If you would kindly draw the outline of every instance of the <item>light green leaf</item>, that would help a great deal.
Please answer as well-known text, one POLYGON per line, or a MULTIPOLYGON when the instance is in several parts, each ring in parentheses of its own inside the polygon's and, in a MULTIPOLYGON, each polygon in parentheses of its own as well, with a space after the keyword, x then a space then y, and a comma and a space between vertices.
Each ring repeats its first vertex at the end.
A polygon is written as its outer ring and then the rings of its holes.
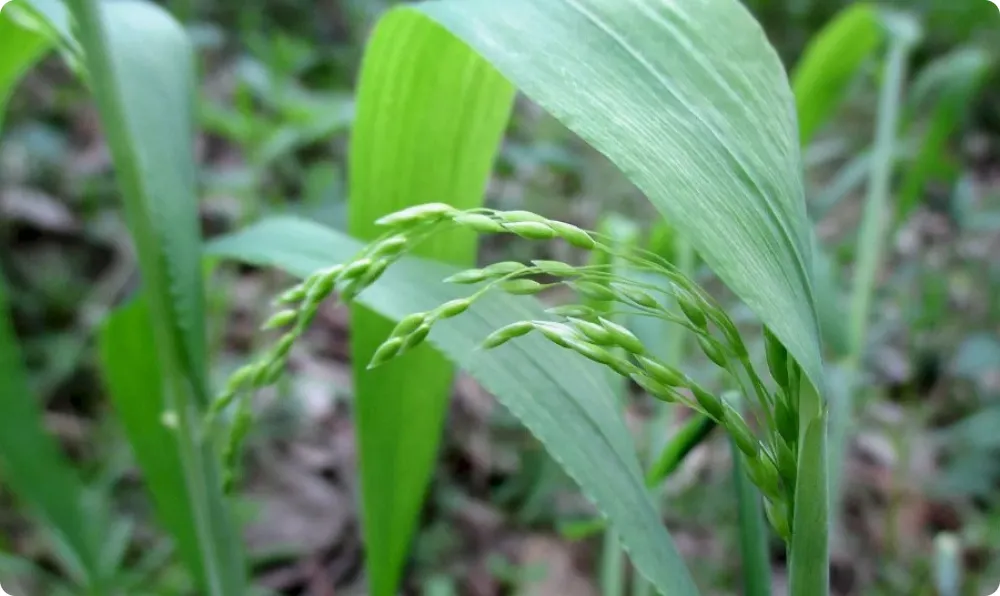
POLYGON ((5 487, 12 491, 42 524, 54 541, 54 549, 69 575, 96 593, 104 593, 108 588, 109 569, 105 568, 102 559, 102 547, 108 514, 99 503, 89 497, 80 479, 62 454, 56 441, 45 432, 41 408, 30 392, 17 341, 10 324, 4 280, 0 277, 0 476, 5 487))
POLYGON ((13 18, 17 13, 16 6, 0 13, 0 131, 2 131, 6 106, 15 87, 24 75, 51 47, 47 38, 42 32, 26 27, 24 22, 16 23, 13 18))
POLYGON ((803 420, 804 431, 800 439, 795 506, 793 516, 793 533, 790 552, 789 594, 796 596, 810 594, 827 594, 829 589, 828 499, 827 494, 826 413, 823 409, 814 418, 803 420))
MULTIPOLYGON (((521 338, 489 352, 477 349, 479 342, 498 327, 520 319, 544 318, 540 305, 532 298, 493 294, 476 303, 464 316, 441 322, 430 335, 430 342, 454 363, 472 375, 535 434, 551 454, 615 526, 634 563, 664 593, 681 596, 697 594, 690 577, 651 502, 640 471, 634 445, 624 425, 604 370, 533 335, 521 338)), ((350 259, 363 245, 343 235, 304 220, 284 218, 266 221, 210 245, 210 254, 262 265, 276 266, 301 277, 319 268, 350 259)), ((410 257, 387 271, 379 282, 359 296, 361 303, 393 320, 469 293, 469 288, 439 283, 456 268, 410 257)), ((386 396, 383 407, 394 407, 392 396, 386 396)))
MULTIPOLYGON (((423 202, 445 202, 464 209, 480 206, 497 148, 508 121, 514 89, 481 58, 467 50, 459 41, 438 28, 425 27, 399 13, 390 13, 376 28, 365 55, 358 88, 357 111, 350 151, 349 232, 357 238, 372 239, 380 233, 373 221, 384 215, 423 202), (464 98, 461 110, 454 109, 454 97, 464 98)), ((362 509, 369 588, 374 596, 395 594, 433 469, 451 392, 452 364, 428 345, 373 371, 366 370, 373 354, 391 331, 394 323, 360 305, 352 307, 352 355, 363 505, 362 509)), ((471 232, 460 230, 439 234, 418 248, 418 255, 458 264, 473 265, 477 240, 471 232)))
POLYGON ((877 11, 873 6, 865 3, 854 3, 844 9, 818 33, 813 37, 794 70, 792 77, 799 120, 799 134, 802 145, 807 145, 814 135, 833 114, 862 67, 882 42, 884 36, 877 11))
MULTIPOLYGON (((688 2, 586 0, 508 1, 463 0, 434 2, 396 9, 411 19, 432 19, 469 45, 521 90, 615 163, 669 221, 675 222, 708 265, 776 333, 818 388, 824 384, 810 276, 812 263, 804 203, 794 101, 781 62, 750 13, 736 0, 688 2)), ((459 111, 467 99, 455 95, 450 109, 459 111)))
POLYGON ((246 581, 241 541, 222 493, 216 452, 203 435, 200 412, 207 400, 203 295, 200 252, 201 248, 195 181, 193 120, 194 64, 192 48, 182 28, 164 10, 150 3, 127 0, 109 3, 92 0, 72 0, 68 2, 83 53, 83 62, 97 103, 124 200, 126 217, 135 243, 144 283, 144 293, 151 315, 153 350, 161 368, 165 401, 170 414, 176 417, 179 455, 183 465, 186 493, 194 516, 188 520, 199 543, 205 580, 202 592, 211 595, 242 596, 246 581))
POLYGON ((103 323, 98 339, 102 374, 118 419, 122 424, 132 450, 143 472, 143 478, 154 500, 158 516, 163 526, 172 532, 179 552, 197 582, 203 582, 204 576, 194 526, 191 521, 195 516, 185 493, 185 480, 177 442, 177 433, 170 430, 164 420, 166 405, 163 392, 163 376, 154 351, 149 348, 155 343, 149 308, 140 300, 118 309, 103 323))

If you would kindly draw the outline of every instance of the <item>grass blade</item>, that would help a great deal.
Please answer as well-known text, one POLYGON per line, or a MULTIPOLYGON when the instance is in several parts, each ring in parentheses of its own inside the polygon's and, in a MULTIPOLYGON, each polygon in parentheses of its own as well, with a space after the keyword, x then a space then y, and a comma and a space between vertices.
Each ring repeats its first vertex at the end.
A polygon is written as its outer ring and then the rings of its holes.
POLYGON ((184 30, 156 5, 131 1, 100 3, 93 0, 72 0, 69 5, 83 53, 84 61, 124 197, 126 217, 136 245, 155 342, 153 346, 163 374, 163 388, 169 413, 176 415, 179 455, 183 465, 186 491, 193 513, 192 524, 200 546, 207 595, 239 596, 245 593, 245 572, 240 539, 221 491, 214 448, 202 433, 200 411, 208 401, 198 213, 193 156, 193 52, 184 30))
POLYGON ((929 104, 931 115, 927 126, 922 135, 915 159, 907 167, 899 192, 895 221, 902 221, 920 202, 927 184, 935 177, 953 182, 957 177, 958 166, 952 164, 946 153, 948 141, 955 135, 968 112, 970 102, 982 87, 993 64, 987 54, 980 49, 962 48, 937 59, 925 68, 913 83, 914 110, 929 104))
POLYGON ((177 435, 164 424, 163 417, 166 407, 163 376, 155 352, 148 350, 155 340, 148 307, 141 299, 113 312, 103 324, 98 339, 102 374, 117 416, 123 427, 132 450, 143 472, 143 478, 156 506, 156 512, 163 527, 171 531, 181 556, 198 585, 204 585, 204 572, 195 529, 191 521, 195 516, 185 493, 185 480, 177 435))
MULTIPOLYGON (((615 527, 636 568, 649 577, 661 592, 679 596, 698 594, 693 583, 653 505, 643 481, 635 449, 608 384, 604 369, 583 359, 573 357, 540 337, 526 336, 487 353, 477 348, 481 339, 500 326, 518 320, 546 317, 536 299, 493 294, 479 300, 460 318, 443 321, 434 327, 429 339, 448 359, 478 380, 533 433, 615 527)), ((263 222, 212 244, 208 253, 257 264, 276 266, 302 277, 320 268, 352 258, 363 244, 332 230, 303 220, 283 218, 263 222)), ((395 319, 467 294, 468 289, 436 282, 456 272, 455 267, 407 257, 357 298, 384 316, 395 319)))
POLYGON ((806 146, 826 121, 831 117, 861 68, 883 41, 883 32, 875 7, 865 3, 854 3, 844 9, 811 40, 795 68, 792 77, 798 115, 800 142, 806 146))
POLYGON ((768 527, 765 522, 760 493, 750 480, 745 470, 744 455, 730 438, 731 453, 733 458, 733 475, 738 508, 740 549, 741 551, 743 592, 744 596, 771 596, 771 571, 768 544, 768 527))
POLYGON ((107 514, 94 499, 89 498, 82 482, 66 460, 55 440, 45 432, 41 410, 29 390, 21 356, 8 314, 4 281, 0 277, 0 471, 4 483, 45 527, 55 544, 55 548, 67 574, 86 588, 88 594, 103 594, 109 592, 109 578, 112 570, 105 568, 102 559, 103 530, 106 526, 107 514))
MULTIPOLYGON (((352 136, 350 170, 349 233, 366 240, 380 234, 373 221, 384 215, 421 202, 444 202, 463 208, 481 206, 488 176, 513 103, 513 87, 480 58, 443 30, 420 27, 392 12, 377 27, 365 53, 357 99, 358 110, 352 136), (453 97, 464 98, 461 110, 453 110, 453 97), (462 156, 449 163, 443 156, 462 156)), ((434 465, 451 390, 452 364, 428 345, 373 371, 366 370, 373 353, 392 330, 393 322, 361 305, 352 307, 352 350, 367 568, 370 593, 374 596, 395 594, 434 465)), ((465 230, 440 234, 418 248, 419 255, 456 264, 473 265, 476 253, 476 237, 465 230)))
MULTIPOLYGON (((887 227, 892 220, 889 199, 890 182, 896 155, 896 145, 906 68, 910 54, 920 34, 918 24, 902 15, 889 15, 887 21, 893 34, 886 66, 886 74, 880 94, 876 135, 872 156, 872 167, 868 196, 858 237, 857 257, 849 306, 847 338, 848 353, 843 366, 844 382, 847 389, 840 395, 850 403, 835 405, 830 434, 835 440, 830 446, 829 474, 832 503, 839 502, 839 484, 849 428, 854 413, 855 389, 866 349, 868 323, 878 270, 888 232, 887 227)), ((830 511, 837 512, 840 507, 832 506, 830 511)))
MULTIPOLYGON (((804 410, 803 431, 800 442, 792 541, 789 551, 789 596, 821 596, 829 593, 828 490, 827 484, 826 423, 826 412, 820 409, 811 414, 804 410)), ((819 402, 815 395, 809 396, 803 395, 803 402, 807 397, 819 402)))

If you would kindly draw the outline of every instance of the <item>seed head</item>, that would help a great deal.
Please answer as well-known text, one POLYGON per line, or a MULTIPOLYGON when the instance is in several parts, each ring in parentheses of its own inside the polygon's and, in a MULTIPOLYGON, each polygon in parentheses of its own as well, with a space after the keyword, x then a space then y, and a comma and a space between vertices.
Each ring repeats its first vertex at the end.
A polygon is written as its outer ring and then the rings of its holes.
POLYGON ((376 224, 382 226, 407 226, 419 223, 434 222, 456 212, 455 208, 449 205, 442 203, 428 203, 407 208, 382 217, 376 220, 376 224))
POLYGON ((657 382, 670 387, 688 387, 689 381, 682 372, 651 357, 641 356, 637 356, 637 360, 646 373, 656 380, 657 382))
POLYGON ((555 232, 560 237, 567 241, 571 245, 587 250, 595 248, 596 244, 595 240, 585 231, 573 225, 564 222, 552 221, 547 223, 555 232))
POLYGON ((290 332, 283 335, 280 340, 276 343, 271 352, 271 359, 274 360, 286 358, 298 336, 295 332, 290 332))
POLYGON ((782 389, 775 393, 774 399, 775 407, 775 423, 780 437, 794 445, 798 439, 798 415, 792 408, 786 393, 782 389))
POLYGON ((399 337, 405 337, 414 331, 426 321, 428 317, 427 313, 420 312, 408 315, 399 321, 393 330, 390 336, 394 338, 399 337))
POLYGON ((699 335, 697 339, 702 350, 711 361, 721 368, 726 368, 728 364, 728 359, 721 345, 716 340, 699 335))
POLYGON ((569 341, 579 339, 572 329, 562 324, 543 321, 532 321, 533 325, 542 335, 555 344, 565 348, 570 348, 569 341))
POLYGON ((584 280, 569 283, 581 296, 592 301, 607 302, 615 300, 617 296, 615 292, 606 286, 594 282, 584 280))
POLYGON ((615 357, 610 351, 588 342, 580 340, 567 340, 568 348, 595 362, 608 366, 612 366, 620 359, 615 357))
POLYGON ((660 303, 651 295, 641 290, 620 285, 621 284, 614 284, 615 288, 619 294, 629 301, 640 306, 653 309, 661 307, 660 303))
POLYGON ((778 470, 782 478, 788 486, 795 486, 795 482, 797 474, 796 456, 790 447, 785 441, 778 437, 775 442, 776 457, 778 470))
POLYGON ((292 304, 300 302, 305 299, 307 292, 306 288, 304 284, 298 284, 287 290, 277 297, 274 302, 277 305, 292 304))
POLYGON ((702 330, 707 330, 707 320, 699 300, 693 294, 678 288, 675 292, 675 298, 682 311, 691 323, 702 330))
POLYGON ((791 533, 788 510, 786 505, 782 502, 773 502, 765 498, 765 514, 771 526, 782 539, 787 542, 791 540, 791 533))
POLYGON ((505 229, 523 238, 534 240, 545 240, 553 238, 557 235, 554 230, 546 224, 533 221, 522 221, 524 222, 510 223, 503 224, 505 229))
POLYGON ((466 311, 472 304, 472 300, 467 298, 458 298, 447 302, 437 307, 434 311, 435 318, 445 319, 454 317, 459 315, 466 311))
POLYGON ((520 321, 500 328, 493 332, 484 339, 481 345, 484 349, 492 349, 500 346, 512 339, 528 334, 536 328, 531 321, 520 321))
POLYGON ((495 219, 486 215, 471 213, 462 213, 451 218, 454 222, 467 228, 477 233, 501 233, 505 231, 503 225, 495 219))
POLYGON ((444 283, 463 284, 470 284, 482 282, 490 278, 490 274, 484 269, 473 268, 475 269, 468 269, 452 275, 444 279, 444 283))
POLYGON ((521 223, 534 223, 549 224, 550 220, 533 212, 521 210, 513 210, 509 211, 496 212, 495 215, 506 224, 521 223))
POLYGON ((318 272, 309 278, 306 282, 308 287, 305 305, 309 307, 314 307, 327 298, 332 292, 343 267, 337 266, 320 272, 318 272))
POLYGON ((633 373, 629 377, 635 382, 651 396, 661 401, 668 403, 675 403, 678 399, 678 395, 674 390, 651 377, 642 373, 633 373))
POLYGON ((546 310, 546 312, 555 316, 588 319, 594 319, 598 316, 597 311, 590 307, 582 305, 563 305, 561 306, 553 307, 546 310))
POLYGON ((707 415, 718 422, 724 422, 725 411, 723 407, 722 402, 718 397, 710 393, 698 385, 691 383, 691 389, 697 402, 704 410, 707 415))
POLYGON ((406 340, 402 337, 391 337, 380 345, 369 362, 367 369, 372 369, 382 365, 394 358, 399 354, 403 347, 406 340))
POLYGON ((370 253, 373 258, 381 258, 394 257, 403 252, 408 245, 409 240, 405 235, 399 234, 390 237, 376 244, 370 253))
POLYGON ((639 339, 630 331, 623 326, 606 319, 599 317, 599 321, 602 327, 607 330, 616 344, 632 354, 640 355, 645 353, 645 347, 639 339))
POLYGON ((535 260, 531 262, 544 273, 559 277, 569 277, 581 275, 578 269, 566 263, 560 261, 542 260, 535 260))
POLYGON ((725 412, 725 420, 722 425, 727 429, 737 446, 747 457, 754 458, 758 455, 760 448, 760 444, 739 412, 727 403, 724 404, 725 412))
POLYGON ((409 351, 422 343, 430 333, 431 327, 431 323, 423 323, 409 335, 404 338, 404 342, 401 351, 409 351))
POLYGON ((772 463, 760 452, 757 456, 752 458, 749 457, 745 459, 747 474, 754 483, 768 499, 777 501, 782 499, 780 478, 777 471, 772 463))
POLYGON ((769 329, 764 327, 764 340, 767 364, 771 375, 780 388, 788 388, 788 382, 787 351, 781 342, 773 335, 769 329))
POLYGON ((500 289, 507 293, 514 295, 534 295, 551 286, 528 279, 510 279, 499 283, 500 289))
POLYGON ((367 257, 356 260, 345 267, 340 273, 336 281, 347 281, 359 278, 366 273, 367 273, 373 264, 372 259, 367 257))
POLYGON ((269 330, 284 327, 294 322, 298 316, 298 311, 293 309, 286 309, 273 314, 262 326, 262 330, 269 330))
POLYGON ((603 346, 608 346, 616 344, 615 338, 609 330, 599 324, 584 320, 571 318, 568 323, 588 339, 595 344, 603 346))

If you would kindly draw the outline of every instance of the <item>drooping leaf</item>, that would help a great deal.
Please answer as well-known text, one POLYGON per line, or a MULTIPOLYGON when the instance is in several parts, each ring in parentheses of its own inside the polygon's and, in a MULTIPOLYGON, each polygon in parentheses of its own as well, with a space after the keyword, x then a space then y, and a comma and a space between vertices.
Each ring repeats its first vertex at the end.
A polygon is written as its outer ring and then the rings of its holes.
POLYGON ((169 413, 176 421, 178 455, 183 467, 186 493, 193 515, 180 534, 193 533, 198 537, 204 575, 203 592, 215 596, 238 596, 244 594, 246 581, 241 542, 222 492, 213 445, 204 436, 199 412, 207 402, 206 365, 200 231, 195 184, 193 99, 195 95, 192 47, 183 29, 162 9, 153 4, 128 0, 110 3, 91 0, 68 1, 90 86, 96 100, 124 201, 126 218, 137 249, 154 341, 150 348, 156 355, 162 375, 162 388, 169 413))
POLYGON ((155 340, 148 307, 141 299, 115 310, 103 324, 98 339, 102 374, 118 419, 121 423, 155 504, 162 526, 170 530, 176 542, 179 553, 196 580, 202 582, 204 577, 195 528, 191 521, 195 517, 185 493, 185 478, 177 444, 177 434, 166 425, 164 417, 167 410, 163 392, 164 382, 156 352, 150 349, 155 340))
MULTIPOLYGON (((463 208, 480 207, 493 161, 513 103, 513 88, 483 60, 441 29, 409 26, 395 12, 378 24, 365 54, 358 88, 357 111, 350 149, 349 233, 361 239, 372 239, 380 233, 373 221, 384 215, 422 202, 444 202, 463 208), (454 110, 453 97, 464 97, 462 109, 454 110)), ((362 509, 369 588, 374 596, 395 594, 434 465, 451 390, 452 365, 430 346, 422 346, 404 358, 393 361, 373 372, 366 369, 372 355, 392 330, 393 322, 359 304, 353 308, 351 342, 362 495, 362 509)), ((474 265, 477 243, 474 234, 459 230, 439 234, 418 248, 419 255, 461 265, 474 265)))
POLYGON ((866 3, 853 3, 843 10, 813 37, 796 66, 792 77, 799 122, 799 136, 802 144, 806 145, 833 114, 862 67, 880 45, 884 36, 875 7, 866 3))
MULTIPOLYGON (((659 519, 645 487, 633 443, 623 422, 604 370, 537 337, 528 336, 487 352, 476 348, 479 342, 495 329, 517 320, 545 317, 539 304, 532 298, 490 295, 461 316, 436 325, 428 340, 452 362, 473 376, 528 428, 614 525, 635 566, 648 576, 661 592, 683 596, 697 593, 687 571, 659 519)), ((209 254, 262 265, 275 266, 301 277, 319 268, 350 259, 362 247, 360 243, 334 231, 303 220, 284 218, 265 221, 210 245, 209 254)), ((358 297, 362 303, 382 315, 395 320, 413 312, 432 308, 443 302, 467 294, 470 289, 439 283, 456 268, 411 257, 388 270, 378 283, 358 297)), ((386 396, 383 407, 393 407, 392 396, 386 396)))
POLYGON ((109 570, 103 565, 102 548, 108 513, 87 492, 79 477, 62 454, 55 439, 45 432, 40 404, 30 392, 20 352, 10 321, 4 280, 0 277, 0 482, 17 497, 42 524, 54 541, 53 545, 68 574, 84 586, 100 593, 108 589, 109 570))

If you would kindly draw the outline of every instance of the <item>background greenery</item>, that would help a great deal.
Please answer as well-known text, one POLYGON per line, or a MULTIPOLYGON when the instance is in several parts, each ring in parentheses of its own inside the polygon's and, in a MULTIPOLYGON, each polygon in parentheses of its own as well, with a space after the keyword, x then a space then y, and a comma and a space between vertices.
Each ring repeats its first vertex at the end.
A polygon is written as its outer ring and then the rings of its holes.
MULTIPOLYGON (((864 380, 845 439, 832 554, 834 592, 848 594, 986 594, 1000 578, 999 464, 1000 376, 1000 201, 996 189, 1000 83, 994 74, 1000 14, 989 2, 898 2, 879 5, 900 10, 897 29, 872 35, 868 51, 805 52, 831 38, 816 36, 849 3, 801 0, 748 2, 793 75, 802 121, 806 109, 818 110, 805 142, 808 205, 831 272, 830 287, 848 287, 858 268, 857 240, 867 191, 881 187, 894 209, 861 342, 863 358, 833 372, 833 390, 860 374, 864 380), (810 59, 844 74, 833 91, 808 78, 810 59), (880 103, 896 74, 898 129, 880 103), (958 569, 960 589, 946 585, 958 569)), ((4 374, 6 383, 44 403, 46 425, 65 453, 52 453, 37 437, 7 432, 30 457, 21 468, 53 470, 48 494, 68 497, 46 505, 44 496, 4 495, 2 568, 24 593, 49 593, 66 578, 96 569, 86 582, 125 581, 134 593, 173 594, 189 586, 194 538, 178 538, 177 553, 157 529, 136 468, 175 464, 149 461, 158 443, 140 447, 142 413, 131 419, 118 396, 143 390, 129 385, 129 373, 166 374, 140 356, 151 341, 121 319, 147 316, 138 303, 104 327, 105 314, 138 289, 137 259, 128 239, 107 145, 90 98, 61 60, 51 57, 27 78, 10 100, 0 148, 0 256, 16 332, 30 375, 4 374), (72 501, 95 527, 108 526, 114 540, 97 541, 94 527, 81 527, 55 541, 43 540, 47 527, 72 528, 81 517, 62 505, 72 501), (28 522, 26 501, 44 509, 42 524, 28 522), (67 561, 65 552, 94 553, 94 560, 67 561), (107 354, 138 354, 126 363, 107 354)), ((347 148, 355 120, 354 88, 370 26, 388 4, 364 0, 221 2, 187 0, 166 5, 196 43, 201 88, 197 92, 200 223, 207 237, 238 229, 266 214, 296 214, 364 236, 363 223, 351 222, 346 208, 347 148)), ((591 508, 538 445, 480 386, 459 375, 448 410, 442 447, 403 581, 410 592, 433 594, 598 594, 601 539, 580 535, 578 520, 590 517, 591 508)), ((262 396, 262 418, 250 437, 240 502, 255 585, 286 594, 368 593, 362 563, 347 312, 332 306, 322 312, 277 394, 262 396)), ((678 256, 670 228, 651 227, 652 207, 611 164, 534 105, 519 96, 486 197, 491 207, 533 210, 588 227, 625 228, 661 252, 678 256)), ((664 516, 700 587, 731 594, 738 584, 736 517, 727 443, 716 437, 694 451, 666 486, 664 516)), ((268 300, 287 280, 263 268, 227 266, 211 270, 207 295, 210 376, 220 381, 267 340, 255 330, 268 314, 268 300)), ((684 413, 666 416, 642 400, 631 400, 626 415, 651 448, 686 422, 684 413)), ((571 258, 558 247, 498 238, 482 244, 478 260, 571 258)), ((454 159, 453 148, 422 147, 425 168, 454 159)), ((697 275, 745 319, 753 318, 702 269, 697 275)), ((833 312, 829 328, 845 332, 844 345, 859 341, 846 316, 833 312)), ((846 353, 832 332, 826 342, 831 361, 846 353)), ((710 377, 710 367, 692 354, 685 367, 710 377)), ((784 553, 775 541, 772 564, 781 583, 784 553)), ((850 30, 848 48, 866 50, 866 37, 850 30)), ((373 179, 371 192, 393 193, 392 180, 373 179)), ((656 330, 638 329, 647 341, 671 341, 656 330)), ((392 392, 393 383, 373 388, 371 378, 357 390, 392 392)), ((378 325, 354 312, 354 325, 378 325)))

